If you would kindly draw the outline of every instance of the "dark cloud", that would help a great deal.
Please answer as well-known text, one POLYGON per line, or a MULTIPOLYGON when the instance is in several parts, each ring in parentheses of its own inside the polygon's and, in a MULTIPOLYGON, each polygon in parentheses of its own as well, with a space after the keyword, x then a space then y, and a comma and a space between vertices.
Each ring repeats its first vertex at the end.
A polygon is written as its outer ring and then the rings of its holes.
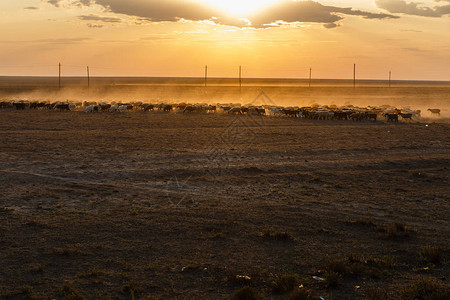
POLYGON ((103 25, 95 24, 88 23, 87 26, 87 27, 92 28, 103 28, 104 26, 103 25))
POLYGON ((108 17, 103 17, 91 14, 92 15, 84 15, 77 17, 80 19, 86 21, 96 21, 108 23, 120 23, 122 20, 120 18, 108 17))
POLYGON ((206 20, 219 15, 220 12, 196 1, 188 0, 145 0, 147 1, 139 0, 95 0, 96 3, 105 7, 112 12, 141 17, 148 18, 154 22, 171 21, 176 21, 179 19, 183 19, 195 21, 206 20))
POLYGON ((335 28, 340 26, 339 25, 335 23, 328 23, 323 25, 325 29, 326 28, 329 29, 335 28))
MULTIPOLYGON (((378 7, 386 10, 392 13, 401 13, 409 15, 413 15, 427 17, 441 17, 445 15, 450 14, 450 5, 438 6, 432 7, 422 6, 421 3, 415 2, 408 2, 404 0, 376 0, 375 2, 378 7)), ((436 2, 450 2, 449 0, 436 0, 436 2)))
POLYGON ((450 14, 450 5, 444 5, 446 6, 441 6, 435 7, 435 11, 440 15, 441 15, 441 16, 450 14))
MULTIPOLYGON (((226 15, 221 11, 209 6, 194 0, 119 0, 78 0, 70 2, 73 4, 87 6, 95 4, 102 6, 109 12, 144 18, 151 22, 175 22, 182 19, 192 21, 199 21, 208 20, 221 25, 226 25, 240 27, 247 27, 262 28, 285 25, 292 23, 304 22, 311 23, 323 23, 325 28, 335 28, 339 26, 337 22, 343 20, 346 15, 359 16, 368 19, 393 19, 399 17, 389 14, 379 13, 375 13, 347 8, 332 6, 326 6, 314 1, 301 1, 285 0, 274 4, 263 11, 256 14, 251 14, 245 19, 240 19, 226 15)), ((46 0, 52 4, 59 7, 61 0, 46 0)), ((82 19, 85 20, 94 20, 92 19, 82 19)))
POLYGON ((33 7, 29 6, 31 7, 24 7, 24 9, 29 10, 37 10, 40 8, 38 7, 33 7))
POLYGON ((74 2, 77 4, 84 5, 84 6, 88 6, 94 2, 93 0, 79 0, 74 2))
MULTIPOLYGON (((72 0, 71 3, 72 4, 78 6, 89 6, 95 2, 95 0, 72 0)), ((48 3, 53 5, 57 7, 60 7, 61 2, 63 2, 63 0, 46 0, 48 3)))
POLYGON ((251 18, 252 24, 257 27, 264 27, 264 25, 275 21, 294 22, 309 22, 324 23, 326 28, 333 28, 337 27, 336 21, 337 22, 344 19, 343 15, 349 15, 360 16, 369 19, 378 19, 399 18, 392 15, 386 14, 372 13, 359 10, 355 10, 351 8, 344 8, 332 6, 325 6, 317 2, 311 1, 291 1, 287 0, 278 3, 269 8, 265 11, 251 18))
POLYGON ((61 6, 60 5, 60 2, 63 0, 47 0, 47 2, 57 7, 61 6))

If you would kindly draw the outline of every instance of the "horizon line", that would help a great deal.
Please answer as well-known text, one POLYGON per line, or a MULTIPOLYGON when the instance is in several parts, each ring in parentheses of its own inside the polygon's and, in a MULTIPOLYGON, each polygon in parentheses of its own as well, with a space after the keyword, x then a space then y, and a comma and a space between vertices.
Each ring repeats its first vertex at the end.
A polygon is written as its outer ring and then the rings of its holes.
MULTIPOLYGON (((125 75, 127 76, 107 75, 103 75, 99 76, 90 76, 91 79, 96 78, 104 79, 113 78, 139 78, 143 79, 147 78, 158 79, 192 79, 205 80, 205 77, 193 76, 137 76, 125 75)), ((309 81, 309 78, 302 78, 280 77, 244 77, 243 80, 286 80, 299 81, 304 80, 309 81)), ((54 78, 58 79, 58 76, 40 75, 0 75, 0 78, 54 78)), ((450 83, 450 80, 437 80, 415 79, 391 79, 390 82, 406 82, 404 81, 413 82, 433 82, 450 83)), ((332 80, 339 81, 352 81, 355 79, 349 78, 311 78, 311 81, 328 81, 332 80)), ((208 77, 207 80, 239 80, 239 77, 208 77)), ((360 78, 355 81, 384 81, 388 82, 390 79, 374 79, 360 78)), ((88 76, 82 76, 78 75, 76 76, 61 76, 61 78, 84 79, 88 76)))

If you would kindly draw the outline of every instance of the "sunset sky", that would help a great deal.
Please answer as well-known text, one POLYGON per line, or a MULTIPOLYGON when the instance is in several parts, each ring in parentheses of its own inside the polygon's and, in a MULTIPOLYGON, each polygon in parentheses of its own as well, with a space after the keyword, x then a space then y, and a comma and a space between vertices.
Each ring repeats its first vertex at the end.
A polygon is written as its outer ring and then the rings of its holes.
POLYGON ((309 1, 271 0, 45 0, 0 0, 0 76, 25 75, 56 76, 60 61, 64 75, 84 75, 88 64, 93 76, 202 76, 205 64, 209 66, 209 75, 213 77, 235 77, 240 64, 243 68, 244 77, 307 78, 311 66, 314 78, 352 78, 353 62, 357 64, 358 78, 385 79, 392 70, 393 79, 450 80, 450 0, 327 0, 309 1))

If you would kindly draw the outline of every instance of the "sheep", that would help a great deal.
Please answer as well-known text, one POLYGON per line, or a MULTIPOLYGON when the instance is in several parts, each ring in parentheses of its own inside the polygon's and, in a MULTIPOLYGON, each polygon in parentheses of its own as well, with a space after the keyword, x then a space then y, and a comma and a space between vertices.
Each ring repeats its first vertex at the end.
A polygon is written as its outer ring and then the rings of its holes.
POLYGON ((144 106, 144 111, 153 111, 155 106, 153 104, 149 104, 144 106))
POLYGON ((172 111, 173 107, 173 106, 169 104, 165 104, 163 107, 163 111, 165 112, 169 112, 172 111))
POLYGON ((69 104, 65 104, 59 103, 60 104, 56 104, 54 107, 54 110, 66 111, 70 111, 70 106, 69 104))
POLYGON ((440 109, 429 109, 426 111, 430 111, 432 115, 436 115, 440 116, 440 109))
POLYGON ((399 114, 402 118, 404 120, 409 119, 411 122, 413 114, 409 113, 399 113, 399 114))
POLYGON ((387 122, 398 122, 398 114, 393 114, 387 113, 383 115, 386 117, 387 122))
POLYGON ((28 107, 28 103, 26 102, 14 102, 13 105, 16 109, 17 110, 26 110, 24 109, 28 107))
POLYGON ((100 110, 100 106, 98 105, 89 105, 91 106, 87 106, 85 110, 86 113, 99 112, 100 110))
POLYGON ((242 111, 240 107, 235 107, 231 108, 229 111, 228 109, 228 114, 235 114, 242 115, 242 111))

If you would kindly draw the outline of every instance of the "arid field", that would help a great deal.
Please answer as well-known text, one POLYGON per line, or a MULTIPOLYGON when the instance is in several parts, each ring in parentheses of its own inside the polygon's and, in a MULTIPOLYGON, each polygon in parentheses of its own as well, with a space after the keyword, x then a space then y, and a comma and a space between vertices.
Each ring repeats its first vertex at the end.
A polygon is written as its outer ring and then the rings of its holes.
POLYGON ((0 300, 415 300, 450 300, 450 0, 38 0, 0 0, 0 300))
POLYGON ((148 113, 138 112, 122 114, 44 111, 0 110, 0 298, 22 299, 26 298, 89 299, 115 298, 132 299, 150 298, 225 299, 253 292, 260 298, 281 299, 311 293, 312 297, 295 299, 349 299, 409 299, 425 293, 443 300, 449 295, 450 261, 449 193, 450 123, 402 123, 300 120, 296 119, 205 114, 148 113))

